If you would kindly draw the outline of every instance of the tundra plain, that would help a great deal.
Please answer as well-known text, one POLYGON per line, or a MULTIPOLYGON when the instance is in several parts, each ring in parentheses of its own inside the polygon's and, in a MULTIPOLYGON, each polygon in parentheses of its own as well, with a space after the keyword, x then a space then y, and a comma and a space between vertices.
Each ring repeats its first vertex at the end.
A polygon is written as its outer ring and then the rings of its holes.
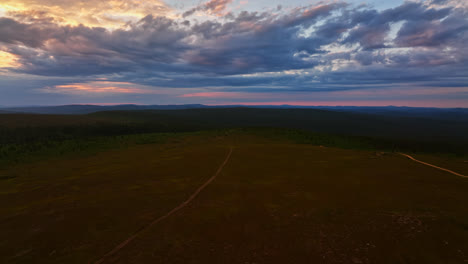
MULTIPOLYGON (((368 142, 381 142, 367 139, 280 129, 264 128, 240 129, 223 128, 215 130, 174 133, 127 133, 123 135, 89 137, 82 134, 67 137, 67 129, 60 129, 63 139, 42 145, 25 136, 4 145, 0 174, 0 262, 5 263, 465 263, 468 259, 468 180, 413 161, 389 149, 374 149, 368 142), (187 204, 161 221, 152 223, 186 201, 218 171, 217 176, 187 204), (114 249, 131 238, 124 246, 114 249)), ((421 160, 467 175, 468 167, 465 155, 422 151, 410 154, 421 160)), ((4 125, 4 135, 19 126, 4 125)), ((46 142, 38 132, 39 142, 46 142)), ((27 128, 34 131, 39 125, 27 128)), ((88 126, 87 121, 78 126, 88 126)))

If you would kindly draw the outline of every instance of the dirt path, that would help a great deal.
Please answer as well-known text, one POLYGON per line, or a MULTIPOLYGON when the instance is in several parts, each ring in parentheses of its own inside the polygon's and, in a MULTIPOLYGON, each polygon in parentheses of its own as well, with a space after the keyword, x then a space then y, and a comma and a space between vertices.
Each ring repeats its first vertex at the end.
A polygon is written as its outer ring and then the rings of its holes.
POLYGON ((399 154, 408 158, 416 162, 432 167, 440 170, 445 171, 457 176, 465 178, 468 178, 468 176, 460 174, 450 170, 433 165, 416 159, 409 155, 403 153, 399 153, 399 154))
POLYGON ((234 149, 231 147, 228 154, 223 162, 213 176, 209 179, 201 186, 185 201, 176 207, 166 214, 156 219, 152 222, 136 231, 133 235, 128 238, 115 247, 114 249, 107 253, 101 258, 93 263, 97 264, 104 263, 104 261, 115 254, 131 242, 142 233, 146 231, 156 224, 167 218, 173 214, 180 210, 186 206, 196 198, 201 191, 205 188, 220 174, 222 170, 229 160, 234 149))

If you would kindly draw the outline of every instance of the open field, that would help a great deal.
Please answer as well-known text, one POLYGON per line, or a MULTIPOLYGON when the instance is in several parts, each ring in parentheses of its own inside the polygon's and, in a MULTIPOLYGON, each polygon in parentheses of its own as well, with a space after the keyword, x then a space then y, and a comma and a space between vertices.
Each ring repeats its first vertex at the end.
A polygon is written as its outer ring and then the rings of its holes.
MULTIPOLYGON (((0 171, 0 263, 93 263, 148 224, 181 204, 215 173, 232 147, 233 153, 223 170, 189 205, 140 234, 133 240, 102 263, 466 263, 468 259, 468 195, 468 180, 417 163, 396 154, 354 149, 343 149, 300 144, 237 131, 230 133, 196 133, 167 138, 162 142, 131 145, 80 155, 67 154, 5 167, 0 171)), ((468 169, 468 164, 461 159, 424 155, 416 157, 464 174, 468 169)))

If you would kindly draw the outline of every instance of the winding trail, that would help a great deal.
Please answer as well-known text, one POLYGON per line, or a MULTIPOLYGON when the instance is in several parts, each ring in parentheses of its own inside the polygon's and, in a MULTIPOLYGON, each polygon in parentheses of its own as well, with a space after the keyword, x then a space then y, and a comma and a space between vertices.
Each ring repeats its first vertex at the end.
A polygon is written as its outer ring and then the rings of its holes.
POLYGON ((170 211, 166 214, 156 219, 147 225, 142 227, 138 230, 131 236, 117 245, 114 249, 107 253, 101 258, 93 263, 98 264, 104 263, 108 258, 114 255, 141 234, 149 229, 156 224, 167 218, 172 215, 186 206, 196 198, 200 192, 210 184, 221 172, 229 160, 234 149, 231 147, 228 154, 223 162, 213 176, 209 179, 201 186, 185 201, 170 211))
POLYGON ((418 160, 411 156, 403 153, 397 153, 408 158, 416 162, 432 167, 440 170, 445 171, 457 176, 464 178, 468 178, 468 176, 460 174, 456 172, 440 167, 418 160))

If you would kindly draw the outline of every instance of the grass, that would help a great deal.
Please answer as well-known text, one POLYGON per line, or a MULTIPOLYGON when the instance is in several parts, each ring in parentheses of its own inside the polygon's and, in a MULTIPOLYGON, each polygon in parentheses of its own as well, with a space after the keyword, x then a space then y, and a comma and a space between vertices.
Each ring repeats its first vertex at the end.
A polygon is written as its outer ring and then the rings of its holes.
MULTIPOLYGON (((233 156, 219 177, 190 205, 140 236, 115 257, 123 263, 465 263, 468 258, 468 213, 466 209, 468 181, 416 163, 395 154, 376 152, 371 144, 356 145, 349 143, 349 149, 335 148, 348 144, 331 136, 317 134, 313 137, 290 131, 265 129, 236 129, 180 134, 148 134, 108 137, 106 144, 100 139, 86 145, 77 155, 71 146, 82 143, 58 143, 63 152, 51 151, 49 157, 40 152, 30 152, 30 162, 11 163, 0 171, 0 263, 92 263, 141 227, 175 207, 213 174, 224 159, 229 147, 234 146, 233 156)), ((468 169, 459 159, 445 158, 425 154, 421 159, 443 160, 448 169, 468 169)))
POLYGON ((229 135, 248 135, 267 139, 271 141, 287 141, 293 143, 363 150, 376 150, 390 152, 396 152, 401 151, 410 153, 427 154, 431 156, 438 156, 442 158, 466 160, 468 157, 463 147, 457 147, 445 146, 443 142, 438 142, 425 144, 412 141, 376 138, 372 137, 347 135, 320 133, 296 129, 276 128, 261 128, 253 127, 251 128, 217 129, 192 132, 164 132, 152 133, 120 134, 101 135, 93 133, 86 135, 75 135, 71 134, 61 137, 44 138, 36 135, 27 141, 22 135, 21 140, 0 144, 0 168, 40 160, 71 154, 76 155, 90 155, 106 149, 125 148, 137 144, 161 143, 189 135, 204 135, 208 137, 215 137, 229 135))

